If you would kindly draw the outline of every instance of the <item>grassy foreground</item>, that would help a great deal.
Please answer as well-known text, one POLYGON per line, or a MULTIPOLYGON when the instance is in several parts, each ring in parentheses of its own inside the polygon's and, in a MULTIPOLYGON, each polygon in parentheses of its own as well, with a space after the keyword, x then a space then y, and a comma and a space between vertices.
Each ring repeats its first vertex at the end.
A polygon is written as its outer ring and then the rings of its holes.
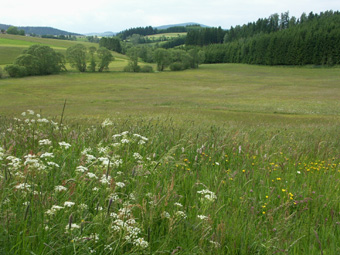
POLYGON ((208 65, 200 69, 177 73, 131 74, 116 72, 100 74, 64 74, 55 76, 0 80, 1 111, 0 128, 0 254, 321 254, 339 254, 340 212, 339 198, 340 163, 339 82, 338 69, 292 68, 273 68, 237 65, 208 65), (67 102, 63 117, 62 110, 65 98, 67 102))

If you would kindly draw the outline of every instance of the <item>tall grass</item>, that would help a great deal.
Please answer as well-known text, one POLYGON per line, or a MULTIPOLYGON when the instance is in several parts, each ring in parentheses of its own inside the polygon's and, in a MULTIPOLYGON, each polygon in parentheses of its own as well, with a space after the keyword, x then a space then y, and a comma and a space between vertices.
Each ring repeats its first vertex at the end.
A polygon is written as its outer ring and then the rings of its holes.
POLYGON ((339 157, 339 127, 329 124, 326 130, 317 130, 312 126, 299 127, 286 125, 284 129, 269 125, 256 127, 238 126, 202 125, 192 122, 179 124, 170 118, 152 119, 109 119, 95 123, 76 122, 57 119, 46 119, 32 111, 28 111, 18 118, 10 119, 2 117, 0 127, 0 188, 0 254, 242 254, 336 254, 340 252, 338 241, 340 237, 339 178, 340 174, 339 157))

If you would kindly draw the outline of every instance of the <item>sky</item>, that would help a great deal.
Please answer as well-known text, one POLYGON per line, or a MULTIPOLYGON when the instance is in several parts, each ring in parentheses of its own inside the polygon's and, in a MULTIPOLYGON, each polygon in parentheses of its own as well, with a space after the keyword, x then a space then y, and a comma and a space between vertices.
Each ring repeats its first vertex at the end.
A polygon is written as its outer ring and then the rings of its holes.
POLYGON ((0 0, 0 24, 5 24, 17 26, 48 26, 71 32, 84 34, 94 32, 100 33, 108 31, 117 32, 134 27, 157 26, 190 22, 200 23, 209 26, 216 27, 220 26, 225 29, 229 29, 232 26, 241 25, 255 21, 259 18, 265 18, 275 13, 280 14, 289 10, 290 16, 300 17, 303 12, 307 14, 311 12, 318 13, 328 10, 336 11, 340 10, 340 0, 233 0, 162 0, 97 0, 93 1, 77 0, 60 0, 56 1, 40 0, 0 0))

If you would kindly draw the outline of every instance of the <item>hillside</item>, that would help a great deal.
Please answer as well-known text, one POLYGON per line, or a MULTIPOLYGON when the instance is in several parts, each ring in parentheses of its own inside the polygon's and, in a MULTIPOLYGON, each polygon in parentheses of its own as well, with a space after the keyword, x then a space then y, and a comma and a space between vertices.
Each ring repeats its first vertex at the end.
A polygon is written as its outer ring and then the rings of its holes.
MULTIPOLYGON (((15 26, 20 30, 24 30, 26 34, 46 35, 81 35, 81 34, 70 32, 65 31, 50 27, 43 27, 25 26, 15 26)), ((4 29, 6 30, 12 25, 0 24, 0 29, 4 29)))
MULTIPOLYGON (((61 40, 49 39, 34 37, 19 36, 15 35, 0 34, 0 66, 13 63, 14 60, 26 49, 30 46, 36 44, 40 44, 49 46, 58 51, 65 53, 67 48, 79 43, 83 44, 87 47, 93 46, 98 47, 98 43, 94 43, 75 41, 61 40)), ((127 58, 125 56, 117 53, 113 52, 115 58, 123 59, 127 58)))

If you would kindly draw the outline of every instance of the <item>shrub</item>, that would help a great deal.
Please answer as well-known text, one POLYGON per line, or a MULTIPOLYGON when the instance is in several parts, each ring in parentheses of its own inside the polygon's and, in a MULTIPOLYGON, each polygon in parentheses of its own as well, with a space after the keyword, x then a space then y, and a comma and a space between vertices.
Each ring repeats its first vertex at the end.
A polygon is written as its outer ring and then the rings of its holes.
POLYGON ((15 64, 10 64, 12 65, 7 65, 4 70, 8 73, 10 77, 16 77, 16 78, 20 77, 24 77, 26 74, 26 68, 24 66, 20 66, 15 64))
POLYGON ((153 72, 153 67, 148 65, 144 65, 146 66, 142 66, 140 71, 144 73, 149 73, 153 72))
POLYGON ((2 78, 3 73, 2 72, 2 68, 0 66, 0 78, 2 78))
POLYGON ((133 62, 129 62, 129 64, 128 65, 124 67, 124 72, 139 72, 141 71, 141 67, 138 65, 134 65, 133 62))
POLYGON ((180 62, 175 62, 170 65, 170 70, 173 71, 180 71, 185 69, 183 64, 180 62))

